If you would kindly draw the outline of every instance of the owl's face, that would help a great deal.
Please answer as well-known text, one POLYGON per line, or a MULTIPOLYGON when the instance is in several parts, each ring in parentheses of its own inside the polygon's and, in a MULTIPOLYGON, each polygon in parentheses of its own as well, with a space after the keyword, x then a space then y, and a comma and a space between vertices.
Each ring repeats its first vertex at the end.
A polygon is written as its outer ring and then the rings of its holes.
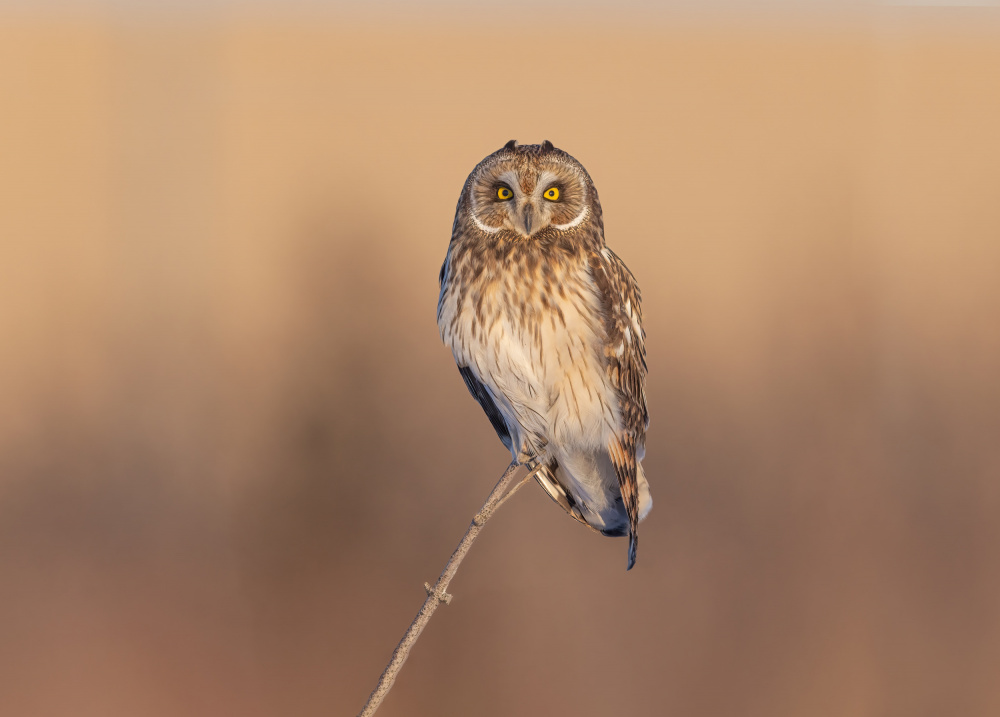
POLYGON ((587 172, 576 160, 547 141, 541 145, 518 145, 513 140, 504 147, 482 161, 469 178, 468 212, 473 222, 480 230, 489 234, 511 232, 524 239, 536 238, 544 233, 554 231, 570 231, 587 220, 591 211, 591 202, 597 200, 587 172))

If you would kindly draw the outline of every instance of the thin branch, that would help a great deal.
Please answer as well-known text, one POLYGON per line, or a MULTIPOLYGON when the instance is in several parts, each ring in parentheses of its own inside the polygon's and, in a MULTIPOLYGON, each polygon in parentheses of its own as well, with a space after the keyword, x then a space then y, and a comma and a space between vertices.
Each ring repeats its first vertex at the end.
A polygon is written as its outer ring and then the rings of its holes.
POLYGON ((528 472, 520 481, 505 494, 501 497, 492 510, 495 512, 498 509, 518 490, 531 480, 537 472, 538 468, 536 467, 528 472))
POLYGON ((482 508, 474 517, 467 531, 433 587, 425 582, 427 596, 420 610, 393 652, 391 659, 378 681, 359 717, 367 717, 374 714, 391 688, 410 651, 441 602, 450 603, 452 596, 447 593, 447 589, 459 566, 482 528, 499 506, 530 479, 541 466, 541 462, 533 468, 524 479, 507 490, 520 464, 515 459, 508 467, 488 497, 482 508))

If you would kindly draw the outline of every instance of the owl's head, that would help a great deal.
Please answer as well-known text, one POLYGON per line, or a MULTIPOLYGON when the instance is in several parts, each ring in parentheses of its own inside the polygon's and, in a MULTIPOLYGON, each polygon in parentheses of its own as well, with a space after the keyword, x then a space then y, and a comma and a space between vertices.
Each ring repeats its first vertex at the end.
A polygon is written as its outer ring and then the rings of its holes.
POLYGON ((547 140, 540 145, 519 145, 513 140, 480 162, 468 178, 459 211, 464 210, 476 228, 487 234, 511 233, 522 239, 537 238, 555 232, 569 232, 593 219, 600 221, 600 210, 595 188, 588 174, 581 164, 569 154, 555 147, 547 140))

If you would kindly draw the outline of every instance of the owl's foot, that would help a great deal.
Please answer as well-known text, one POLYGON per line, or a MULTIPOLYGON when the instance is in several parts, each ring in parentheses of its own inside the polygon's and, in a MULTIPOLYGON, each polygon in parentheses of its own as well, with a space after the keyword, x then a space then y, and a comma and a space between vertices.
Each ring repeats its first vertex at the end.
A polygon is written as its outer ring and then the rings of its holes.
POLYGON ((547 453, 543 451, 539 453, 526 453, 522 452, 518 457, 518 463, 526 468, 530 472, 535 470, 536 468, 547 460, 547 453))
POLYGON ((547 457, 547 441, 539 435, 533 435, 525 438, 522 443, 521 448, 517 456, 517 462, 531 471, 544 462, 547 457))

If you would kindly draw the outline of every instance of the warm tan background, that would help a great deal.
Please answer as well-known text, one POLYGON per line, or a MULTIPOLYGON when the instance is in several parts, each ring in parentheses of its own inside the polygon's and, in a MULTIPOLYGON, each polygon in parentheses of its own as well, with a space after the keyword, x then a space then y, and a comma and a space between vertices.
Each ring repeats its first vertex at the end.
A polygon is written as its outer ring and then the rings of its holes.
POLYGON ((12 14, 0 21, 0 706, 3 716, 350 715, 358 711, 402 631, 508 457, 440 344, 435 324, 436 282, 460 188, 473 164, 508 140, 556 142, 586 164, 602 193, 609 241, 641 281, 647 317, 652 422, 646 464, 657 506, 643 526, 638 568, 625 574, 625 542, 595 537, 567 518, 533 485, 496 516, 452 586, 456 599, 432 621, 382 711, 387 715, 974 716, 1000 715, 1000 22, 989 11, 942 14, 889 10, 863 17, 795 22, 593 18, 560 32, 548 21, 510 35, 497 24, 344 20, 320 13, 114 17, 12 14))

